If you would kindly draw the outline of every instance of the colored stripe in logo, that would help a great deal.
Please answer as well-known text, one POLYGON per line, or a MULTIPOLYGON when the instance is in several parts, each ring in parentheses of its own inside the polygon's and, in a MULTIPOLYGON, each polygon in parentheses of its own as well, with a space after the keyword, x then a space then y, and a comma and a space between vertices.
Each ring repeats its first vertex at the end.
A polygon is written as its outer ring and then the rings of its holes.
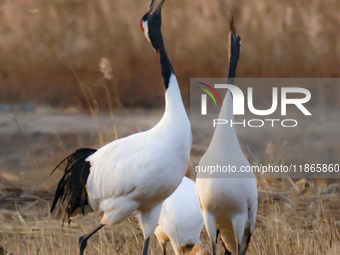
MULTIPOLYGON (((222 102, 220 97, 216 90, 211 86, 207 84, 200 82, 196 82, 198 83, 209 88, 211 90, 212 90, 219 100, 219 101, 222 107, 222 102)), ((216 102, 212 94, 211 93, 204 89, 200 88, 200 89, 204 90, 207 94, 209 94, 215 103, 216 106, 216 102)))
POLYGON ((210 96, 213 100, 215 104, 216 107, 216 104, 217 106, 216 101, 212 94, 210 93, 212 92, 210 92, 206 89, 198 87, 196 88, 200 89, 204 91, 209 95, 210 95, 210 96))

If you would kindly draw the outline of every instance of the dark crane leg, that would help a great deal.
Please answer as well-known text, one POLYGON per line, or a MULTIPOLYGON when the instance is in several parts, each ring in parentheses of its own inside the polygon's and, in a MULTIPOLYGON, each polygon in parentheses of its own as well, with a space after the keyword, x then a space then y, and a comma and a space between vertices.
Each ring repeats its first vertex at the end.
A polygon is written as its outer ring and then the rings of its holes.
POLYGON ((148 238, 144 241, 144 244, 143 253, 141 254, 146 255, 147 255, 148 251, 149 241, 150 241, 150 237, 148 238))

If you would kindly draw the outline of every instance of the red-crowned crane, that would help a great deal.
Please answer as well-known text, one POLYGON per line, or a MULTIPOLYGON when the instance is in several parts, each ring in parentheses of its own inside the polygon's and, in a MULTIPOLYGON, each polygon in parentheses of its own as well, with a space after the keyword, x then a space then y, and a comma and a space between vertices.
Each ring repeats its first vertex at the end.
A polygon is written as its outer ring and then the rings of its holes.
MULTIPOLYGON (((201 207, 206 228, 213 247, 213 254, 216 255, 216 245, 219 232, 227 254, 244 255, 248 246, 253 230, 255 224, 256 218, 258 200, 256 179, 254 173, 242 173, 241 178, 234 178, 226 173, 213 173, 207 178, 202 177, 203 173, 198 172, 196 181, 197 191, 201 207)), ((217 125, 214 132, 211 142, 206 152, 201 159, 199 163, 200 167, 216 165, 223 166, 235 166, 239 171, 242 166, 250 166, 241 149, 235 130, 234 126, 224 125, 217 125)), ((241 40, 236 31, 232 16, 230 20, 229 49, 229 67, 228 84, 234 83, 236 68, 240 53, 241 40)), ((233 120, 233 97, 228 89, 218 118, 221 119, 233 120)))
POLYGON ((178 83, 164 46, 161 30, 161 10, 164 0, 155 9, 153 0, 148 11, 141 20, 141 26, 146 36, 159 56, 165 88, 165 97, 166 105, 164 115, 157 125, 148 131, 137 133, 110 143, 97 150, 93 149, 80 149, 65 159, 67 163, 65 173, 58 184, 51 210, 58 206, 60 215, 64 212, 64 218, 69 218, 79 206, 84 215, 86 205, 90 205, 93 211, 102 211, 103 215, 100 224, 89 233, 79 238, 79 244, 80 254, 83 254, 88 240, 91 236, 104 226, 118 223, 135 213, 138 219, 144 235, 144 242, 143 255, 147 254, 149 240, 157 225, 163 201, 172 194, 181 182, 186 170, 189 159, 191 145, 190 140, 191 136, 190 123, 182 99, 178 83))
POLYGON ((200 244, 200 237, 204 224, 196 191, 196 186, 195 182, 185 176, 181 183, 172 195, 167 198, 164 202, 159 220, 159 224, 156 229, 155 233, 165 255, 166 253, 166 246, 169 240, 176 255, 186 254, 195 255, 209 255, 211 254, 206 247, 200 244))

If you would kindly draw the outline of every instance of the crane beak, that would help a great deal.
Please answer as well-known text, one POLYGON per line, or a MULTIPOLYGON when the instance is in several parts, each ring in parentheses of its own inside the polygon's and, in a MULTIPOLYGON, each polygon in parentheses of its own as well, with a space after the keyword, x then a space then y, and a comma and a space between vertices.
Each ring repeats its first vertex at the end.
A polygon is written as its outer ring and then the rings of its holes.
POLYGON ((235 25, 234 22, 233 16, 232 12, 229 16, 230 24, 230 33, 233 34, 237 34, 236 31, 235 25))
POLYGON ((163 4, 165 1, 166 0, 162 0, 158 6, 153 12, 152 11, 154 8, 155 0, 152 0, 151 5, 150 3, 149 13, 153 13, 159 14, 161 10, 161 8, 163 4))
POLYGON ((152 0, 152 1, 149 8, 149 13, 151 13, 155 2, 155 0, 152 0))

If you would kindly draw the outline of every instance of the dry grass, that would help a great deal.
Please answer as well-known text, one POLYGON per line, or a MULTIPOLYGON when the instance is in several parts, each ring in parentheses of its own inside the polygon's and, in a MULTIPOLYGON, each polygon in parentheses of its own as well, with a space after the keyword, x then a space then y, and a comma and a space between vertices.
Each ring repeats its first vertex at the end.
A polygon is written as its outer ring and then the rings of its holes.
MULTIPOLYGON (((73 220, 69 227, 66 223, 63 228, 55 215, 49 215, 52 193, 61 172, 49 178, 48 173, 61 158, 79 146, 100 146, 102 140, 109 141, 117 137, 113 132, 112 126, 116 122, 112 119, 103 123, 98 111, 93 108, 91 117, 94 124, 91 129, 96 131, 91 133, 75 133, 78 129, 72 128, 73 133, 58 134, 59 144, 55 144, 55 140, 45 134, 37 137, 37 131, 24 139, 20 136, 16 147, 11 139, 2 143, 8 146, 7 152, 11 150, 10 158, 16 153, 27 153, 27 145, 21 145, 22 150, 15 151, 24 140, 38 148, 43 144, 53 153, 53 158, 47 149, 33 150, 34 163, 43 165, 40 172, 29 169, 27 165, 20 166, 12 172, 21 169, 26 172, 25 178, 18 175, 14 185, 4 177, 16 175, 0 175, 0 209, 0 245, 14 254, 77 254, 77 241, 80 236, 90 231, 100 221, 100 215, 91 214, 84 217, 80 216, 73 220), (26 185, 26 190, 19 189, 30 174, 40 174, 39 184, 35 181, 35 188, 26 185), (38 189, 45 189, 49 187, 48 192, 42 192, 38 189)), ((304 180, 296 183, 285 180, 259 179, 259 207, 257 221, 248 255, 281 255, 285 254, 308 255, 314 254, 333 255, 340 254, 340 206, 340 187, 336 184, 325 186, 317 186, 312 182, 304 180)), ((141 231, 135 220, 131 219, 115 226, 105 228, 89 240, 87 254, 140 254, 143 244, 143 239, 141 231)), ((267 146, 265 163, 281 164, 287 155, 283 153, 285 141, 281 136, 276 142, 267 146)), ((195 144, 192 152, 191 165, 197 163, 205 148, 202 144, 195 144)), ((160 254, 161 251, 153 235, 149 254, 160 254)), ((202 243, 209 243, 204 232, 202 236, 202 243)), ((133 133, 137 130, 130 124, 131 130, 123 132, 133 133)), ((137 114, 131 118, 137 120, 137 115, 143 120, 143 115, 137 114)), ((81 124, 86 126, 86 121, 82 120, 81 124)), ((88 97, 90 103, 95 99, 88 97)), ((73 121, 78 120, 70 115, 73 121)), ((113 117, 117 117, 112 109, 113 117)), ((219 250, 223 249, 219 243, 219 250)))
MULTIPOLYGON (((62 229, 61 223, 52 216, 49 215, 49 202, 46 200, 38 200, 34 202, 28 202, 18 207, 16 212, 1 210, 1 217, 2 222, 1 231, 1 245, 14 254, 76 254, 78 238, 93 229, 98 223, 99 217, 95 215, 89 215, 85 219, 80 217, 72 221, 70 225, 65 224, 62 229)), ((143 244, 143 238, 140 230, 135 222, 130 223, 126 221, 118 225, 111 227, 99 232, 89 243, 87 254, 139 254, 143 244)), ((153 250, 157 251, 157 244, 152 243, 153 250)))
POLYGON ((311 183, 306 184, 298 190, 285 188, 284 190, 272 192, 269 193, 260 189, 259 193, 260 197, 260 203, 255 231, 253 238, 253 243, 250 254, 338 254, 340 250, 339 228, 340 230, 339 219, 340 215, 338 210, 339 196, 338 192, 325 187, 313 187, 311 183))
MULTIPOLYGON (((314 254, 335 255, 340 253, 340 213, 339 209, 340 187, 334 183, 331 187, 321 186, 315 186, 310 182, 299 183, 293 186, 287 182, 263 183, 259 184, 259 194, 260 200, 256 226, 248 253, 250 255, 268 254, 273 255, 290 254, 307 255, 314 254)), ((77 239, 83 234, 88 232, 97 224, 100 216, 92 214, 74 219, 68 227, 67 223, 61 229, 61 223, 49 214, 51 194, 37 193, 33 196, 23 195, 17 197, 7 194, 2 190, 0 197, 1 208, 6 207, 10 210, 0 209, 0 245, 15 254, 75 254, 77 249, 77 239)), ((90 239, 86 254, 140 254, 143 244, 142 233, 134 219, 130 221, 126 221, 116 226, 106 228, 90 239)), ((150 254, 161 254, 160 249, 154 236, 151 242, 150 254)), ((205 233, 201 237, 204 243, 208 242, 205 233)))
MULTIPOLYGON (((162 88, 158 61, 152 49, 139 28, 139 20, 147 9, 149 1, 100 0, 96 1, 87 1, 71 0, 67 1, 53 0, 48 1, 40 0, 30 1, 15 0, 4 2, 1 7, 0 24, 1 37, 0 42, 0 102, 28 102, 61 106, 87 106, 86 100, 81 93, 71 67, 75 70, 85 87, 91 88, 100 107, 108 107, 107 100, 102 101, 106 96, 106 90, 101 86, 92 85, 102 83, 101 75, 97 67, 101 57, 106 57, 111 61, 114 76, 113 81, 118 87, 125 105, 140 105, 149 106, 162 105, 162 88)), ((246 0, 236 1, 226 0, 214 1, 198 0, 193 2, 169 1, 164 5, 163 29, 166 45, 187 101, 189 99, 189 77, 225 77, 227 72, 227 36, 228 32, 227 13, 233 7, 238 32, 242 38, 242 54, 238 71, 238 77, 339 77, 340 45, 338 34, 340 23, 339 15, 340 7, 338 0, 328 0, 326 4, 320 0, 286 1, 256 1, 246 0)), ((115 99, 114 88, 109 87, 111 97, 115 99)))
MULTIPOLYGON (((248 255, 281 255, 285 254, 308 255, 314 254, 333 255, 340 254, 340 212, 339 208, 340 196, 340 186, 336 184, 319 186, 312 181, 302 180, 295 182, 291 180, 258 179, 259 205, 257 221, 248 255)), ((15 185, 4 178, 0 178, 0 245, 14 254, 76 254, 78 238, 93 229, 98 223, 101 215, 95 214, 90 214, 85 217, 79 216, 73 220, 69 226, 65 224, 62 228, 61 222, 49 213, 53 190, 59 177, 59 173, 46 181, 46 176, 42 185, 37 185, 35 189, 52 187, 49 192, 33 191, 25 191, 16 187, 20 182, 15 185)), ((131 219, 114 226, 107 227, 89 240, 87 254, 140 254, 143 244, 143 239, 141 231, 135 220, 131 219)), ((281 138, 274 144, 268 145, 266 162, 280 164, 283 160, 284 156, 282 152, 284 143, 281 138)), ((191 164, 196 164, 204 150, 204 146, 196 145, 192 152, 191 164)), ((156 239, 153 235, 149 254, 162 254, 156 239)), ((86 143, 99 143, 100 137, 107 141, 111 139, 102 132, 102 136, 96 136, 86 140, 86 143)), ((74 140, 70 140, 69 136, 60 136, 66 151, 68 147, 74 146, 74 140)), ((201 242, 210 245, 205 232, 203 231, 201 242)), ((77 134, 81 141, 80 146, 84 145, 86 136, 77 134)), ((221 254, 223 249, 220 243, 217 247, 221 254)), ((97 123, 94 117, 94 122, 101 126, 100 117, 97 123)), ((59 150, 58 155, 68 153, 59 150)), ((169 254, 173 254, 172 249, 168 247, 169 254)), ((63 156, 55 155, 56 159, 63 156)))

